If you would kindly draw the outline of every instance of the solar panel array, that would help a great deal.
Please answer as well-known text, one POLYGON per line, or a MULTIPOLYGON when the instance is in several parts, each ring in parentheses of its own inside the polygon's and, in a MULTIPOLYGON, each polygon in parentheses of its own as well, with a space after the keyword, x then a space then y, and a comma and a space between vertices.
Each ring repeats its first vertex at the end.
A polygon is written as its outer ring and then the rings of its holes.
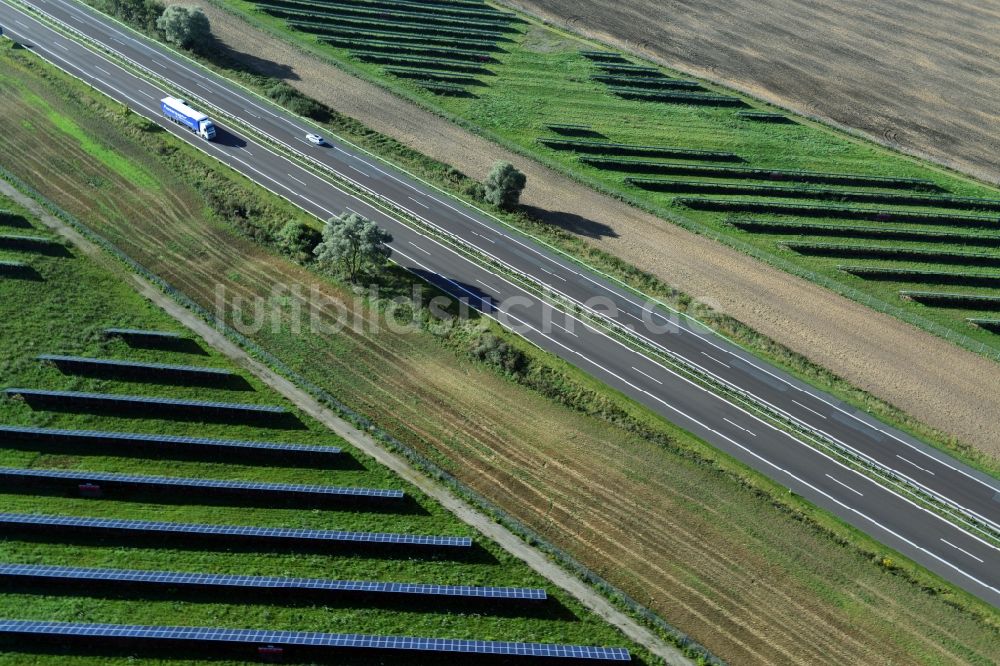
POLYGON ((139 337, 165 339, 182 339, 181 334, 173 332, 123 328, 108 328, 104 330, 104 334, 109 337, 139 337))
POLYGON ((245 644, 256 644, 268 646, 297 646, 338 650, 371 650, 389 652, 406 651, 444 653, 475 656, 522 657, 558 660, 580 660, 614 662, 627 662, 631 660, 627 649, 558 644, 509 642, 394 636, 378 636, 359 634, 341 634, 268 630, 124 625, 13 620, 0 619, 0 635, 59 637, 69 636, 94 638, 206 643, 245 644))
POLYGON ((190 446, 226 450, 267 451, 320 456, 335 456, 341 453, 341 448, 288 443, 202 438, 168 435, 82 430, 73 430, 20 426, 0 425, 0 439, 5 435, 14 438, 38 440, 59 440, 105 442, 111 441, 139 444, 190 446))
POLYGON ((96 472, 87 472, 47 469, 33 469, 0 467, 0 480, 35 479, 43 481, 106 482, 125 485, 168 488, 237 491, 252 493, 309 496, 329 496, 399 499, 405 497, 401 490, 311 485, 174 477, 132 475, 96 472))
POLYGON ((352 544, 418 546, 449 548, 472 548, 472 539, 466 537, 324 530, 293 528, 198 524, 69 516, 8 513, 0 513, 0 527, 23 528, 44 527, 100 531, 123 534, 170 534, 180 536, 226 537, 283 542, 287 541, 338 544, 352 544))
POLYGON ((62 243, 54 239, 40 236, 15 234, 0 234, 0 247, 11 247, 24 245, 29 246, 43 246, 62 245, 62 243))
POLYGON ((235 412, 247 414, 286 414, 287 410, 280 406, 193 400, 172 398, 114 394, 108 394, 68 391, 55 391, 20 388, 9 388, 4 390, 7 395, 17 395, 28 398, 39 398, 64 402, 97 405, 103 404, 108 405, 156 406, 174 409, 180 408, 188 411, 235 412))
POLYGON ((258 590, 309 591, 336 593, 351 593, 411 597, 419 596, 423 597, 542 601, 548 598, 545 590, 536 588, 461 586, 410 583, 336 580, 216 574, 72 567, 23 564, 0 564, 0 579, 57 580, 102 583, 112 582, 174 587, 184 586, 199 587, 239 588, 258 590))
POLYGON ((42 354, 37 357, 38 360, 52 362, 58 365, 65 365, 81 367, 118 369, 126 371, 148 371, 148 373, 163 373, 177 375, 215 377, 220 378, 234 376, 233 372, 225 369, 200 366, 180 365, 158 363, 136 362, 112 359, 104 359, 48 354, 42 354))

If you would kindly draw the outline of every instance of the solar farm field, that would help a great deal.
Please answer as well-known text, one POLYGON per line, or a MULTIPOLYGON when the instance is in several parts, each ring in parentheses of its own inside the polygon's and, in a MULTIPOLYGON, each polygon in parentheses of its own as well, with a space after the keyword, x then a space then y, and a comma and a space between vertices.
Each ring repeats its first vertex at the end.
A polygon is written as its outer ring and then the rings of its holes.
MULTIPOLYGON (((128 654, 164 654, 138 645, 111 650, 112 659, 92 647, 95 634, 114 641, 86 623, 265 630, 271 634, 245 636, 246 646, 234 652, 250 659, 295 653, 295 640, 344 646, 344 639, 274 634, 280 631, 369 635, 374 647, 382 636, 620 646, 628 641, 503 551, 478 536, 434 502, 299 411, 259 381, 239 370, 129 288, 121 270, 106 258, 99 263, 58 239, 16 204, 0 197, 7 223, 48 241, 44 248, 4 248, 0 259, 21 261, 29 269, 0 277, 0 365, 3 369, 0 426, 0 664, 22 664, 32 660, 30 642, 40 639, 47 663, 131 663, 128 654), (79 648, 59 648, 73 637, 54 639, 37 631, 74 631, 83 628, 92 636, 79 648), (8 620, 70 623, 64 626, 10 624, 8 620)), ((199 633, 191 648, 172 642, 177 656, 215 655, 221 649, 199 633)), ((393 657, 391 663, 441 663, 440 656, 393 657)), ((335 663, 373 663, 344 652, 335 663)), ((428 651, 455 647, 431 641, 422 645, 428 651)), ((314 650, 306 656, 326 662, 330 656, 314 650)))
MULTIPOLYGON (((421 329, 401 331, 382 325, 380 314, 359 304, 345 285, 323 278, 254 240, 278 223, 303 219, 294 209, 101 97, 23 52, 0 52, 0 164, 204 308, 215 310, 219 293, 274 305, 279 324, 247 332, 252 341, 484 497, 731 663, 767 663, 777 659, 808 664, 881 663, 988 663, 997 661, 997 625, 979 604, 773 486, 668 423, 510 337, 502 339, 530 356, 536 383, 521 382, 472 356, 475 337, 442 337, 421 329), (329 305, 322 313, 344 312, 358 324, 336 332, 314 331, 294 313, 309 311, 308 294, 315 292, 329 305), (227 216, 227 200, 253 217, 227 216)), ((55 385, 62 373, 36 359, 38 355, 91 356, 102 350, 133 361, 221 366, 183 352, 166 355, 131 351, 136 339, 86 337, 95 347, 83 348, 75 331, 60 345, 33 345, 18 356, 18 374, 0 388, 51 388, 146 394, 141 382, 55 385)), ((231 524, 246 524, 246 516, 289 516, 288 527, 384 528, 389 531, 462 536, 435 515, 394 517, 382 510, 369 524, 325 521, 336 513, 310 510, 187 508, 165 504, 154 520, 170 521, 196 510, 204 522, 232 510, 231 524)), ((224 478, 406 489, 401 485, 346 470, 325 474, 298 467, 272 473, 263 465, 245 465, 224 478)), ((338 631, 364 614, 352 611, 349 618, 321 610, 279 609, 258 605, 251 616, 307 631, 338 631)), ((325 559, 306 555, 290 561, 273 555, 253 555, 255 575, 340 579, 325 559)), ((343 446, 341 442, 299 431, 210 425, 197 427, 194 437, 256 436, 252 439, 343 446)), ((362 580, 396 580, 396 572, 431 573, 439 570, 417 558, 400 563, 366 558, 357 564, 362 580)), ((170 392, 191 399, 279 404, 268 392, 178 387, 170 392)), ((167 571, 199 571, 213 561, 226 574, 247 573, 230 558, 204 551, 176 552, 192 565, 149 564, 167 571)), ((202 473, 202 463, 131 470, 149 476, 220 478, 223 470, 202 473)), ((466 571, 477 583, 537 587, 533 577, 505 576, 492 568, 466 571)), ((385 630, 407 621, 409 633, 438 620, 445 636, 450 615, 386 615, 385 630)), ((245 608, 219 605, 203 607, 217 625, 248 626, 245 608)), ((162 320, 119 316, 98 326, 177 331, 162 320)), ((479 637, 498 637, 519 618, 476 617, 479 637)), ((408 296, 414 283, 409 274, 388 273, 386 288, 408 296)), ((89 548, 73 545, 71 566, 96 567, 89 548)), ((140 519, 138 503, 115 502, 117 518, 140 519)), ((586 645, 601 641, 597 627, 581 620, 578 626, 586 645)), ((43 564, 53 546, 26 545, 40 556, 19 561, 43 564)), ((119 549, 101 550, 116 568, 139 567, 116 559, 119 549)), ((49 329, 34 323, 30 342, 50 339, 49 329)), ((242 315, 230 306, 218 314, 233 327, 242 315)), ((54 316, 52 327, 96 332, 73 321, 64 328, 54 316)), ((22 254, 1 253, 27 263, 37 260, 22 254)), ((84 499, 52 498, 63 507, 84 499)), ((181 432, 177 424, 163 423, 165 432, 181 432)), ((127 473, 125 466, 94 471, 127 473)), ((104 306, 82 299, 98 314, 104 306)), ((85 606, 75 599, 67 615, 85 606)), ((38 612, 45 618, 56 599, 38 612)))
MULTIPOLYGON (((253 15, 254 20, 342 62, 351 71, 380 80, 409 97, 459 119, 521 151, 673 221, 720 238, 775 265, 831 287, 855 299, 991 355, 1000 354, 1000 340, 990 327, 979 324, 1000 317, 993 300, 913 300, 903 293, 914 288, 982 295, 996 293, 985 284, 996 271, 985 261, 935 261, 936 251, 950 255, 972 246, 981 254, 996 256, 1000 225, 1000 191, 827 129, 745 97, 594 44, 484 3, 467 0, 450 3, 408 2, 405 7, 368 0, 287 0, 278 8, 272 3, 229 0, 225 4, 253 15), (491 29, 494 40, 479 59, 463 54, 462 90, 436 90, 422 86, 411 70, 431 66, 425 55, 407 54, 414 42, 429 43, 459 15, 469 20, 469 29, 491 29), (821 241, 845 246, 870 245, 882 256, 804 252, 788 241, 821 241), (391 60, 364 51, 371 30, 398 47, 391 60), (874 268, 905 268, 923 271, 919 279, 901 271, 877 279, 844 268, 857 264, 874 268), (319 24, 332 28, 351 22, 353 33, 332 41, 318 37, 319 24), (929 278, 947 266, 956 270, 936 284, 929 278), (907 252, 914 248, 929 251, 923 258, 907 252), (378 17, 365 24, 354 24, 361 16, 378 17), (817 221, 830 222, 819 232, 814 228, 817 221), (874 237, 881 229, 894 237, 874 237), (309 15, 308 32, 301 23, 309 15)), ((439 55, 439 63, 459 57, 439 55)))

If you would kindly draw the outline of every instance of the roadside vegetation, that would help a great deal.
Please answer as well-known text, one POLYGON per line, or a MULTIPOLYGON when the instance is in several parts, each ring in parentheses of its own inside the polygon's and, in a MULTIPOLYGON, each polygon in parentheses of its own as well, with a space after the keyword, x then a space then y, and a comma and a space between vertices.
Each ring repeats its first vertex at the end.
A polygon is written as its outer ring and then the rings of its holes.
MULTIPOLYGON (((279 359, 519 521, 728 660, 755 663, 775 657, 817 663, 892 661, 911 663, 989 663, 997 659, 998 620, 994 611, 575 370, 500 330, 477 322, 434 333, 418 307, 418 324, 401 331, 382 325, 384 301, 373 308, 344 282, 322 278, 287 257, 304 254, 299 225, 321 227, 290 206, 142 120, 121 114, 120 107, 22 52, 4 50, 0 80, 0 144, 5 166, 203 307, 214 311, 222 292, 225 320, 279 359), (71 117, 96 145, 111 146, 139 172, 162 184, 156 190, 138 187, 48 119, 54 115, 71 117), (322 299, 321 314, 341 312, 360 324, 332 331, 297 328, 296 304, 308 312, 310 291, 322 299), (279 319, 257 330, 238 322, 232 297, 257 298, 279 319), (278 236, 296 239, 296 245, 281 249, 274 243, 278 236)), ((410 275, 390 268, 379 280, 384 295, 409 294, 414 284, 410 275)))

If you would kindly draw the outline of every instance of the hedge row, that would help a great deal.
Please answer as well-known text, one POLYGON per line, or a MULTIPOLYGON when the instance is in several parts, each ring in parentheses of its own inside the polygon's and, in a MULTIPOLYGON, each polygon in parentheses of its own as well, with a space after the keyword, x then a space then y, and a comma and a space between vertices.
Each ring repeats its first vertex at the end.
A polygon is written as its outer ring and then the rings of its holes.
POLYGON ((617 96, 628 99, 674 103, 681 103, 708 106, 745 106, 745 102, 741 98, 724 95, 676 92, 660 92, 641 89, 609 86, 609 90, 617 96))
POLYGON ((696 81, 662 77, 640 77, 609 74, 593 75, 591 79, 613 87, 649 88, 654 89, 702 89, 701 84, 696 81))
POLYGON ((578 139, 548 138, 539 138, 539 142, 548 147, 558 150, 568 150, 581 153, 652 157, 693 159, 709 161, 743 161, 739 156, 731 152, 702 150, 673 147, 647 146, 578 139))
POLYGON ((343 38, 327 36, 321 36, 320 40, 334 47, 373 52, 379 52, 426 57, 436 57, 448 60, 477 63, 496 64, 497 60, 491 56, 483 53, 445 47, 398 44, 372 40, 343 38))
MULTIPOLYGON (((460 38, 473 37, 485 40, 508 41, 499 34, 470 29, 454 29, 423 26, 416 24, 345 18, 330 22, 305 21, 292 18, 287 20, 288 25, 302 31, 318 34, 327 33, 331 30, 341 32, 346 29, 354 29, 374 31, 386 31, 396 34, 406 34, 420 36, 436 35, 442 37, 449 38, 456 37, 460 38)), ((264 10, 277 16, 284 17, 269 10, 264 10)))
POLYGON ((405 0, 308 0, 310 4, 335 6, 348 5, 392 10, 401 8, 405 10, 418 13, 454 15, 460 18, 464 17, 519 21, 521 20, 515 15, 500 11, 484 4, 476 6, 472 5, 460 6, 449 5, 445 3, 424 3, 405 0))
POLYGON ((260 7, 336 19, 344 17, 364 18, 370 20, 379 21, 387 19, 405 23, 461 29, 467 26, 499 33, 510 31, 514 29, 509 20, 465 19, 456 17, 436 16, 421 13, 396 10, 367 9, 338 4, 321 4, 305 0, 269 0, 264 3, 256 3, 260 7))
POLYGON ((431 81, 441 83, 447 83, 462 86, 478 86, 485 85, 479 79, 459 74, 454 74, 449 72, 407 67, 391 66, 387 66, 383 69, 388 73, 401 78, 412 79, 418 80, 422 82, 431 81))
POLYGON ((477 65, 457 61, 409 56, 395 55, 391 53, 385 53, 365 51, 352 51, 351 55, 360 60, 374 64, 393 65, 414 68, 424 67, 431 71, 448 70, 467 74, 482 75, 493 75, 491 71, 477 65))
MULTIPOLYGON (((499 44, 493 41, 447 36, 432 36, 420 34, 413 34, 390 32, 373 29, 364 29, 356 27, 350 27, 344 28, 330 24, 318 24, 317 29, 311 32, 322 35, 327 35, 340 38, 357 38, 377 41, 398 43, 404 45, 456 47, 487 52, 493 52, 501 50, 499 44)), ((289 25, 296 27, 294 22, 290 21, 289 25)))
POLYGON ((974 325, 994 333, 1000 333, 1000 319, 992 319, 968 318, 967 321, 974 325))
POLYGON ((583 50, 579 53, 586 58, 594 61, 616 63, 629 64, 629 61, 622 55, 620 53, 604 51, 587 50, 583 50))
POLYGON ((1000 286, 1000 275, 990 274, 925 270, 887 267, 843 266, 838 266, 839 270, 867 280, 950 285, 963 285, 973 287, 995 287, 1000 286))
POLYGON ((752 180, 764 180, 794 182, 805 182, 872 187, 887 189, 911 189, 940 190, 938 186, 930 181, 918 179, 872 176, 834 173, 732 166, 715 166, 666 163, 631 160, 619 160, 607 158, 580 158, 590 164, 598 168, 636 173, 658 173, 676 175, 688 175, 702 177, 738 178, 752 180))
POLYGON ((892 246, 853 245, 830 243, 814 243, 790 241, 781 241, 780 244, 801 254, 850 258, 884 259, 916 262, 1000 267, 1000 255, 981 253, 950 251, 943 252, 935 249, 915 248, 892 246))
POLYGON ((931 213, 897 210, 871 209, 812 204, 787 203, 768 201, 750 201, 727 199, 693 198, 677 198, 676 202, 693 209, 704 210, 775 214, 874 221, 879 222, 890 221, 937 225, 949 225, 976 228, 993 228, 1000 229, 1000 217, 966 215, 947 213, 931 213))
POLYGON ((981 234, 975 233, 971 234, 877 226, 862 226, 818 223, 806 221, 780 222, 749 219, 726 220, 728 224, 750 232, 791 235, 804 235, 895 240, 930 243, 944 243, 958 245, 988 247, 1000 247, 1000 235, 981 234))
POLYGON ((972 210, 1000 210, 1000 200, 982 199, 941 195, 902 194, 898 193, 843 190, 813 187, 803 187, 710 182, 674 179, 657 179, 627 178, 629 183, 648 190, 683 193, 817 199, 833 201, 911 206, 950 208, 972 210))
POLYGON ((899 291, 901 298, 918 302, 930 306, 960 308, 978 310, 1000 311, 1000 295, 991 295, 933 292, 911 291, 899 291))
POLYGON ((629 64, 625 64, 613 62, 600 62, 596 65, 601 69, 612 74, 625 72, 637 75, 656 77, 666 77, 661 71, 653 67, 629 64))
POLYGON ((23 262, 3 260, 0 263, 0 275, 19 275, 31 270, 29 266, 23 262))

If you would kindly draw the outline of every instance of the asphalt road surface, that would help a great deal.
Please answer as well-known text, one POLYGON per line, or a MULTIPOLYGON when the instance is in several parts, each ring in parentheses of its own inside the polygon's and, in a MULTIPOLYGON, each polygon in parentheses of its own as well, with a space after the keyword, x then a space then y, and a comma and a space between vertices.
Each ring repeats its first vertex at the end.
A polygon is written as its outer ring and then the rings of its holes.
MULTIPOLYGON (((756 417, 742 407, 695 384, 587 324, 546 305, 500 275, 467 260, 452 249, 415 230, 216 119, 217 140, 207 142, 162 117, 158 101, 168 93, 34 19, 30 14, 0 0, 0 24, 7 35, 58 67, 74 75, 291 202, 323 219, 351 210, 374 220, 393 235, 394 260, 454 296, 467 298, 473 306, 630 397, 986 601, 1000 608, 1000 550, 756 417)), ((1000 526, 1000 483, 780 371, 697 325, 651 305, 607 278, 586 269, 358 149, 335 140, 320 148, 303 138, 314 127, 85 6, 69 0, 28 0, 29 4, 61 24, 148 69, 184 93, 194 108, 212 106, 343 177, 375 192, 402 209, 502 261, 571 300, 586 303, 668 352, 806 427, 859 453, 985 522, 1000 526)))

